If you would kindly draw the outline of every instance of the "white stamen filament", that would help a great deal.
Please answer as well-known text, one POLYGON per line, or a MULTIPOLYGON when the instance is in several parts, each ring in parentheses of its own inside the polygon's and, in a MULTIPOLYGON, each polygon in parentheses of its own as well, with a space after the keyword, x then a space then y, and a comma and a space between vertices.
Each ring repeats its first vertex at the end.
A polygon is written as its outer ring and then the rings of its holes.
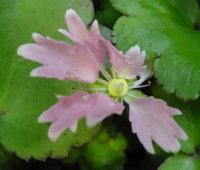
POLYGON ((116 74, 112 66, 111 68, 111 74, 114 80, 115 78, 116 80, 116 74))
POLYGON ((131 89, 140 88, 147 87, 151 85, 151 82, 149 81, 148 80, 148 84, 142 85, 135 85, 135 84, 131 86, 129 86, 129 91, 131 89))
POLYGON ((145 73, 140 77, 141 78, 136 81, 127 85, 131 86, 136 86, 134 87, 138 86, 148 79, 151 75, 151 72, 147 72, 145 73))
POLYGON ((107 88, 87 88, 85 89, 82 90, 96 91, 107 91, 107 88))
POLYGON ((112 77, 108 71, 104 69, 104 70, 101 71, 103 75, 108 81, 112 80, 112 77))
POLYGON ((121 98, 114 98, 114 101, 117 101, 121 98))
POLYGON ((136 98, 139 97, 132 94, 128 93, 130 94, 126 94, 130 97, 132 98, 136 98))
POLYGON ((110 85, 108 84, 110 83, 105 80, 100 78, 98 78, 97 81, 98 82, 106 86, 110 85))

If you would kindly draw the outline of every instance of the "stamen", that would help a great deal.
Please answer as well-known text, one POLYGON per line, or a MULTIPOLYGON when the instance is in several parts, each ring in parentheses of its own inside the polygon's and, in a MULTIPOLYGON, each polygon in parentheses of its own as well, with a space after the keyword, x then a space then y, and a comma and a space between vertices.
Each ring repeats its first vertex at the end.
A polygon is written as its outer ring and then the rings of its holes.
POLYGON ((96 91, 107 91, 107 88, 84 88, 83 90, 96 91))
POLYGON ((136 81, 127 85, 131 86, 133 85, 136 86, 137 86, 141 84, 149 78, 152 74, 152 72, 151 71, 147 71, 143 73, 140 77, 141 78, 136 81))
POLYGON ((115 78, 116 80, 116 74, 112 66, 111 68, 111 74, 114 80, 115 78))
POLYGON ((131 95, 133 94, 127 94, 123 99, 125 102, 129 104, 130 103, 138 96, 131 95))
POLYGON ((98 82, 106 86, 110 85, 108 84, 110 83, 105 80, 100 78, 98 78, 97 81, 98 82))
POLYGON ((126 94, 130 97, 132 98, 136 98, 139 97, 132 94, 128 93, 130 94, 126 94))
POLYGON ((114 98, 114 101, 117 101, 121 98, 114 98))
POLYGON ((148 84, 142 85, 135 85, 135 84, 131 86, 129 86, 129 91, 131 89, 138 88, 142 88, 147 87, 151 85, 151 83, 152 82, 148 81, 148 84))
POLYGON ((112 80, 112 77, 108 71, 104 69, 104 70, 101 71, 103 75, 108 81, 112 80))

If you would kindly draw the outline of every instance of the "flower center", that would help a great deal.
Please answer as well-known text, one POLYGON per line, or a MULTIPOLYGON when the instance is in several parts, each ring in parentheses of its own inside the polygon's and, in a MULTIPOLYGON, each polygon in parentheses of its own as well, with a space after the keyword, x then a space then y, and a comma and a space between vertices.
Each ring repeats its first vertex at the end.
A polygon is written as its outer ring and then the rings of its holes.
POLYGON ((128 85, 126 81, 127 80, 121 79, 112 79, 109 83, 108 87, 108 91, 111 96, 117 97, 121 97, 125 95, 126 95, 126 94, 128 91, 128 85))

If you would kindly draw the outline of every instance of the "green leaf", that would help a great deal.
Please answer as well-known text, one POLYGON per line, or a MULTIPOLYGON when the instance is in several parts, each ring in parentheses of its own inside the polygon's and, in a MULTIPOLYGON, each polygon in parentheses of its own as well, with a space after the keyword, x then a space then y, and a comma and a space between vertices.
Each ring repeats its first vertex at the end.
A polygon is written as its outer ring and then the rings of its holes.
POLYGON ((158 98, 164 99, 168 104, 169 105, 177 108, 181 110, 182 111, 182 115, 179 116, 175 116, 176 120, 180 126, 180 127, 184 129, 188 136, 188 140, 184 141, 181 142, 182 147, 181 150, 186 153, 193 154, 200 145, 200 123, 199 125, 200 119, 200 104, 199 106, 200 100, 198 100, 191 102, 186 103, 178 99, 173 95, 168 94, 164 91, 163 91, 161 87, 157 85, 154 85, 152 91, 154 96, 155 96, 158 98))
POLYGON ((29 76, 30 71, 34 68, 38 66, 38 64, 25 60, 16 55, 16 50, 19 45, 30 42, 32 41, 31 34, 33 32, 38 32, 58 39, 65 38, 57 33, 57 28, 65 27, 64 18, 65 11, 69 8, 74 8, 80 15, 87 24, 93 19, 93 6, 90 0, 51 0, 53 1, 45 0, 8 0, 2 0, 0 8, 0 93, 0 113, 4 114, 0 119, 0 136, 1 142, 7 150, 14 152, 20 157, 25 159, 29 159, 32 157, 36 159, 44 159, 49 156, 54 158, 67 156, 69 150, 71 146, 76 146, 81 145, 89 141, 96 133, 98 127, 88 129, 83 121, 79 125, 78 132, 74 134, 68 130, 57 142, 52 142, 47 138, 48 124, 39 124, 37 120, 40 114, 55 103, 58 102, 54 94, 70 95, 84 86, 83 84, 70 81, 60 81, 52 79, 38 78, 34 78, 29 76))
POLYGON ((88 162, 86 165, 85 163, 81 166, 83 170, 84 169, 93 169, 97 170, 114 169, 121 169, 122 165, 123 165, 125 156, 124 151, 125 150, 127 146, 127 142, 125 138, 119 133, 115 134, 115 136, 111 136, 107 129, 105 130, 100 132, 96 138, 86 145, 84 147, 82 151, 81 152, 86 162, 88 162))
POLYGON ((101 1, 97 2, 97 10, 95 12, 95 19, 97 19, 100 24, 101 22, 101 24, 106 26, 110 28, 112 28, 115 22, 121 15, 121 13, 119 11, 115 10, 111 4, 108 0, 99 0, 101 1))
POLYGON ((11 165, 9 163, 13 160, 13 156, 9 153, 0 145, 0 166, 2 169, 6 169, 6 166, 8 166, 8 164, 11 165))
POLYGON ((111 0, 115 8, 119 10, 128 16, 121 17, 115 24, 114 31, 115 40, 117 43, 117 47, 125 51, 130 47, 136 44, 140 45, 142 49, 147 51, 147 55, 154 55, 161 54, 161 58, 156 61, 155 66, 156 76, 167 92, 172 93, 176 93, 177 96, 186 100, 189 99, 194 99, 198 98, 200 89, 200 53, 199 49, 200 39, 200 33, 195 30, 195 21, 198 12, 197 8, 198 8, 196 0, 167 0, 163 1, 157 0, 150 1, 146 0, 135 0, 131 1, 125 0, 111 0))
POLYGON ((187 155, 180 154, 173 156, 168 159, 160 166, 158 170, 199 170, 200 168, 200 157, 196 155, 191 156, 187 155))

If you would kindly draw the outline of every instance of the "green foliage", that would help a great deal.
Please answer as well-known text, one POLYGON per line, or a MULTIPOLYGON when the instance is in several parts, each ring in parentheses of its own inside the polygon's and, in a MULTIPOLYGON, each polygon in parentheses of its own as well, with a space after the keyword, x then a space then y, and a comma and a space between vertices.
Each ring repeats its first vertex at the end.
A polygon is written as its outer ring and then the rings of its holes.
POLYGON ((190 156, 182 154, 177 154, 179 155, 174 155, 176 156, 171 157, 164 162, 159 168, 159 170, 199 170, 200 168, 200 157, 196 155, 190 156))
POLYGON ((146 0, 135 0, 131 1, 127 0, 111 0, 114 7, 126 15, 130 15, 121 17, 116 23, 114 29, 114 37, 118 47, 124 51, 125 51, 130 47, 136 44, 140 45, 142 49, 147 51, 147 55, 155 56, 160 53, 161 57, 156 61, 155 66, 156 76, 167 92, 174 93, 179 97, 185 99, 194 99, 198 98, 200 89, 200 53, 199 49, 200 39, 200 33, 195 30, 195 24, 198 12, 198 6, 196 0, 167 0, 163 1, 157 0, 150 1, 146 0))
POLYGON ((44 159, 50 156, 51 157, 55 158, 67 156, 69 150, 71 146, 78 146, 87 142, 95 135, 98 128, 88 129, 83 121, 79 125, 78 131, 76 134, 72 133, 68 130, 57 142, 51 142, 47 136, 48 125, 38 123, 37 120, 40 114, 55 103, 57 100, 54 94, 70 95, 79 89, 83 87, 83 84, 70 81, 63 82, 51 79, 37 78, 29 77, 30 71, 38 65, 38 64, 25 60, 16 55, 16 49, 20 44, 31 42, 31 33, 36 32, 55 37, 60 39, 56 30, 61 27, 65 27, 64 16, 66 9, 73 8, 77 11, 86 23, 89 23, 93 17, 93 6, 90 0, 51 0, 53 1, 45 0, 19 0, 2 0, 0 8, 0 76, 0 112, 2 116, 0 119, 0 136, 1 142, 7 150, 14 152, 19 156, 25 159, 29 159, 32 157, 36 159, 44 159))
POLYGON ((111 41, 112 39, 112 31, 108 28, 102 25, 100 25, 99 28, 102 36, 106 39, 111 41))
POLYGON ((82 153, 83 157, 85 158, 88 163, 87 165, 83 164, 83 168, 85 165, 85 169, 105 170, 116 169, 114 170, 121 169, 124 161, 125 156, 124 151, 125 150, 127 146, 126 140, 121 134, 117 134, 114 138, 106 131, 101 131, 99 135, 84 147, 82 153))
POLYGON ((99 20, 97 21, 104 25, 110 28, 112 28, 115 22, 121 15, 121 13, 113 8, 110 2, 108 1, 110 0, 99 0, 98 4, 97 2, 98 7, 96 8, 98 8, 95 12, 95 19, 99 20))
POLYGON ((6 151, 0 144, 0 166, 2 169, 6 169, 5 168, 9 161, 10 161, 14 158, 11 156, 12 155, 7 152, 6 151))

